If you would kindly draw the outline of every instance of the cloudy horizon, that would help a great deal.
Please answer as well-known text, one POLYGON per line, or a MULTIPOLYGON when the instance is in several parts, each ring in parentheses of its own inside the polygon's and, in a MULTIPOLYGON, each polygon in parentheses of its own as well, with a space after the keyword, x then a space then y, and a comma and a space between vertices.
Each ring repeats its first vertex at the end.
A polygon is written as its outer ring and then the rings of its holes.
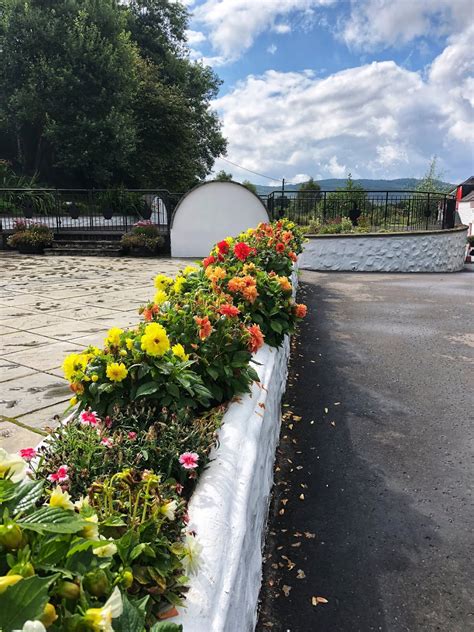
MULTIPOLYGON (((474 37, 474 10, 470 0, 276 0, 188 0, 186 4, 192 14, 188 36, 192 56, 214 67, 223 82, 219 96, 213 103, 223 122, 223 132, 229 141, 227 159, 254 171, 295 183, 306 179, 345 178, 350 171, 354 178, 379 178, 422 177, 433 156, 437 156, 439 168, 445 180, 455 182, 465 179, 474 171, 473 147, 474 133, 474 64, 472 52, 474 37)), ((218 158, 215 168, 232 172, 236 180, 250 179, 258 184, 272 184, 266 179, 252 175, 218 158)))

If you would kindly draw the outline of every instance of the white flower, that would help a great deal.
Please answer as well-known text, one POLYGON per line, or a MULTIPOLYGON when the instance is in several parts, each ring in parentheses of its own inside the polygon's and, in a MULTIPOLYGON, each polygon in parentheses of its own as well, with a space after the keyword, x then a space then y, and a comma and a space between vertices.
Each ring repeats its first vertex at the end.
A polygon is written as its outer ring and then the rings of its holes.
POLYGON ((97 556, 101 558, 107 557, 111 557, 117 553, 117 547, 114 542, 110 542, 104 546, 98 547, 93 549, 93 553, 97 556))
POLYGON ((24 623, 24 624, 21 630, 15 630, 12 632, 46 632, 46 628, 44 626, 40 621, 35 621, 29 620, 24 623))
POLYGON ((112 625, 112 619, 120 617, 123 612, 123 606, 122 597, 119 589, 116 586, 108 600, 102 608, 91 608, 86 611, 84 619, 90 624, 92 629, 95 632, 114 632, 112 625))
POLYGON ((2 448, 0 448, 0 479, 8 478, 13 482, 19 482, 25 479, 27 475, 27 463, 22 458, 15 454, 10 454, 2 448))
POLYGON ((175 514, 177 507, 177 502, 176 500, 172 500, 165 503, 160 507, 160 511, 168 520, 173 521, 175 520, 175 514))
POLYGON ((80 513, 82 509, 87 509, 90 507, 89 498, 86 496, 82 496, 81 498, 74 503, 74 506, 80 513))
POLYGON ((200 554, 202 550, 202 546, 198 543, 195 537, 189 534, 186 534, 183 552, 184 552, 184 557, 182 561, 186 574, 196 574, 199 568, 200 564, 200 554))
POLYGON ((81 534, 84 538, 94 540, 99 540, 98 518, 97 514, 93 514, 93 515, 84 518, 84 520, 89 523, 91 523, 83 527, 81 534))
POLYGON ((50 507, 58 507, 62 508, 66 510, 74 510, 74 505, 71 500, 70 494, 66 491, 63 491, 58 484, 50 496, 49 503, 50 507))

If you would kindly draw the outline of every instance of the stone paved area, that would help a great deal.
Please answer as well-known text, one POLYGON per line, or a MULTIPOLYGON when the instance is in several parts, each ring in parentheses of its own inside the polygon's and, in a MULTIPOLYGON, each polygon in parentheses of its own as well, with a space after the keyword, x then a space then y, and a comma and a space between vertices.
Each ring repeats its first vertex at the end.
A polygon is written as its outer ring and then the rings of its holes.
POLYGON ((67 407, 71 393, 62 374, 61 365, 65 356, 90 344, 101 345, 107 331, 111 326, 128 327, 138 322, 137 307, 154 295, 153 279, 156 274, 163 273, 173 276, 188 262, 177 259, 152 259, 93 257, 60 257, 30 256, 0 252, 0 446, 11 452, 17 451, 22 447, 34 445, 40 441, 43 427, 56 425, 67 407))

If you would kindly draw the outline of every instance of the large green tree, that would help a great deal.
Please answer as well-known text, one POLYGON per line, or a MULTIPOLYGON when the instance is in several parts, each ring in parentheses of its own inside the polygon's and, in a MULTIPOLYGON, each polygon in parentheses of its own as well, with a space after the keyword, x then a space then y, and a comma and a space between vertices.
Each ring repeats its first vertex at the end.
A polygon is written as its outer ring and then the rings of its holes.
POLYGON ((125 4, 114 0, 0 0, 0 126, 1 158, 10 160, 18 172, 29 174, 38 173, 43 182, 65 186, 106 186, 120 184, 137 187, 159 187, 182 191, 209 173, 216 156, 226 151, 218 119, 209 106, 218 89, 219 81, 212 70, 190 60, 186 43, 187 12, 180 3, 163 0, 133 0, 125 4))

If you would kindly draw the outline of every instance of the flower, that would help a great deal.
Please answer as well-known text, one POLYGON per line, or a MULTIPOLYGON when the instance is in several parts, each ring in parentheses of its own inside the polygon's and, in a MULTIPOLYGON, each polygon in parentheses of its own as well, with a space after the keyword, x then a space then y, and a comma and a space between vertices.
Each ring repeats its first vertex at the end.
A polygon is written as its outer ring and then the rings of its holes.
POLYGON ((298 261, 297 260, 297 255, 293 252, 289 252, 289 254, 288 255, 290 259, 294 262, 298 261))
POLYGON ((107 365, 106 374, 110 381, 117 382, 121 382, 127 377, 128 373, 127 369, 123 363, 111 363, 107 365))
POLYGON ((158 290, 165 290, 173 283, 173 279, 162 274, 160 274, 155 277, 154 282, 155 288, 158 290))
POLYGON ((173 288, 174 292, 177 294, 181 293, 183 286, 186 282, 186 280, 184 276, 179 276, 174 283, 173 288))
POLYGON ((121 593, 117 586, 116 586, 110 597, 102 608, 88 608, 84 616, 84 621, 88 624, 93 632, 113 632, 112 619, 120 617, 123 612, 123 603, 121 593))
POLYGON ((35 457, 37 453, 35 449, 33 448, 24 448, 26 449, 21 449, 19 452, 20 457, 26 461, 30 461, 35 457))
POLYGON ((189 359, 189 355, 187 354, 186 353, 184 347, 180 344, 179 343, 174 345, 171 349, 174 355, 179 358, 183 361, 187 361, 189 359))
POLYGON ((49 502, 49 506, 54 507, 58 507, 67 510, 74 511, 74 505, 71 500, 70 494, 66 491, 63 491, 58 484, 53 491, 50 497, 49 502))
POLYGON ((70 406, 75 406, 78 402, 78 398, 75 396, 73 396, 69 401, 70 406))
POLYGON ((198 467, 199 454, 192 452, 183 452, 179 457, 179 462, 184 469, 194 469, 198 467))
POLYGON ((227 303, 222 305, 221 306, 218 310, 218 312, 222 315, 230 317, 234 317, 240 314, 240 310, 235 306, 231 304, 227 303))
POLYGON ((292 286, 288 278, 286 277, 277 277, 281 290, 285 292, 291 292, 292 290, 292 286))
POLYGON ((260 349, 264 342, 264 336, 258 324, 254 324, 246 328, 250 336, 249 345, 249 350, 253 353, 257 352, 260 349))
POLYGON ((225 240, 223 240, 217 243, 217 247, 220 253, 223 254, 227 254, 229 251, 229 243, 225 240))
POLYGON ((113 447, 113 439, 107 437, 103 437, 105 438, 102 438, 100 443, 110 448, 113 447))
POLYGON ((80 533, 84 538, 91 540, 96 540, 99 538, 98 517, 96 514, 94 514, 83 518, 88 524, 84 526, 80 533))
POLYGON ((144 335, 141 338, 141 347, 149 356, 163 356, 170 348, 170 343, 166 331, 163 326, 158 323, 151 323, 145 327, 144 335))
POLYGON ((97 382, 99 380, 99 376, 97 374, 93 374, 91 377, 92 382, 97 382))
POLYGON ((132 350, 134 342, 135 341, 131 338, 126 338, 125 340, 125 344, 128 350, 132 350))
POLYGON ((56 472, 57 473, 53 473, 48 476, 48 480, 52 482, 59 482, 59 483, 68 481, 69 479, 68 470, 68 466, 64 465, 61 465, 56 472))
POLYGON ((84 411, 80 413, 79 419, 81 424, 85 425, 96 426, 99 424, 100 420, 96 412, 92 411, 84 411))
MULTIPOLYGON (((168 300, 168 296, 166 292, 165 291, 160 289, 155 294, 154 299, 153 301, 155 305, 160 305, 164 303, 164 302, 168 300)), ((153 313, 150 309, 150 318, 145 317, 146 320, 151 320, 153 313)), ((145 312, 148 310, 144 310, 144 314, 145 316, 145 312)))
POLYGON ((284 252, 285 248, 285 245, 282 243, 280 242, 276 244, 275 248, 276 252, 280 254, 284 252))
POLYGON ((80 354, 72 353, 67 356, 64 360, 62 366, 65 378, 69 381, 73 381, 74 376, 79 372, 83 372, 87 365, 88 361, 88 356, 84 354, 80 354))
POLYGON ((183 275, 186 276, 196 271, 197 269, 197 267, 192 265, 187 265, 182 272, 183 275))
POLYGON ((251 254, 252 250, 245 242, 238 242, 234 247, 234 253, 237 258, 243 262, 247 259, 250 254, 251 254))
POLYGON ((200 554, 202 550, 202 546, 198 543, 195 537, 190 534, 186 534, 185 539, 183 550, 184 556, 182 560, 183 565, 185 569, 186 574, 196 574, 199 568, 200 564, 200 554))
POLYGON ((25 478, 27 474, 27 466, 25 461, 17 455, 10 454, 0 447, 0 479, 8 478, 13 482, 19 482, 25 478))
POLYGON ((291 240, 293 238, 293 234, 289 231, 284 231, 281 236, 282 240, 285 244, 288 244, 291 240))
POLYGON ((14 574, 12 575, 0 576, 0 594, 1 594, 10 586, 14 585, 23 579, 25 579, 20 575, 14 574))
POLYGON ((117 547, 114 542, 110 542, 100 547, 93 548, 92 553, 100 558, 111 557, 117 553, 117 547))
MULTIPOLYGON (((145 321, 150 322, 153 318, 153 313, 152 309, 146 307, 145 309, 144 307, 142 314, 145 321)), ((162 291, 157 291, 160 292, 162 291)))
POLYGON ((166 502, 160 507, 160 511, 168 520, 173 521, 175 520, 175 513, 177 509, 177 503, 176 499, 171 501, 166 502))
POLYGON ((303 304, 295 304, 293 308, 295 314, 297 318, 303 318, 306 316, 307 312, 307 306, 303 304))
POLYGON ((129 431, 131 432, 128 432, 127 436, 129 440, 134 441, 136 439, 137 435, 137 433, 133 431, 129 431))
POLYGON ((204 267, 205 268, 206 268, 210 265, 216 262, 216 258, 212 255, 210 255, 210 256, 204 259, 203 259, 202 263, 204 267))
POLYGON ((201 318, 195 315, 194 319, 199 328, 199 336, 201 340, 205 340, 210 335, 213 330, 210 322, 208 317, 201 318))
POLYGON ((105 346, 110 347, 118 347, 120 343, 120 337, 123 332, 123 330, 117 327, 114 327, 109 330, 106 338, 105 339, 105 346))
POLYGON ((19 630, 15 630, 12 632, 46 632, 46 629, 42 622, 38 620, 32 621, 34 620, 27 620, 23 625, 23 627, 19 630))

